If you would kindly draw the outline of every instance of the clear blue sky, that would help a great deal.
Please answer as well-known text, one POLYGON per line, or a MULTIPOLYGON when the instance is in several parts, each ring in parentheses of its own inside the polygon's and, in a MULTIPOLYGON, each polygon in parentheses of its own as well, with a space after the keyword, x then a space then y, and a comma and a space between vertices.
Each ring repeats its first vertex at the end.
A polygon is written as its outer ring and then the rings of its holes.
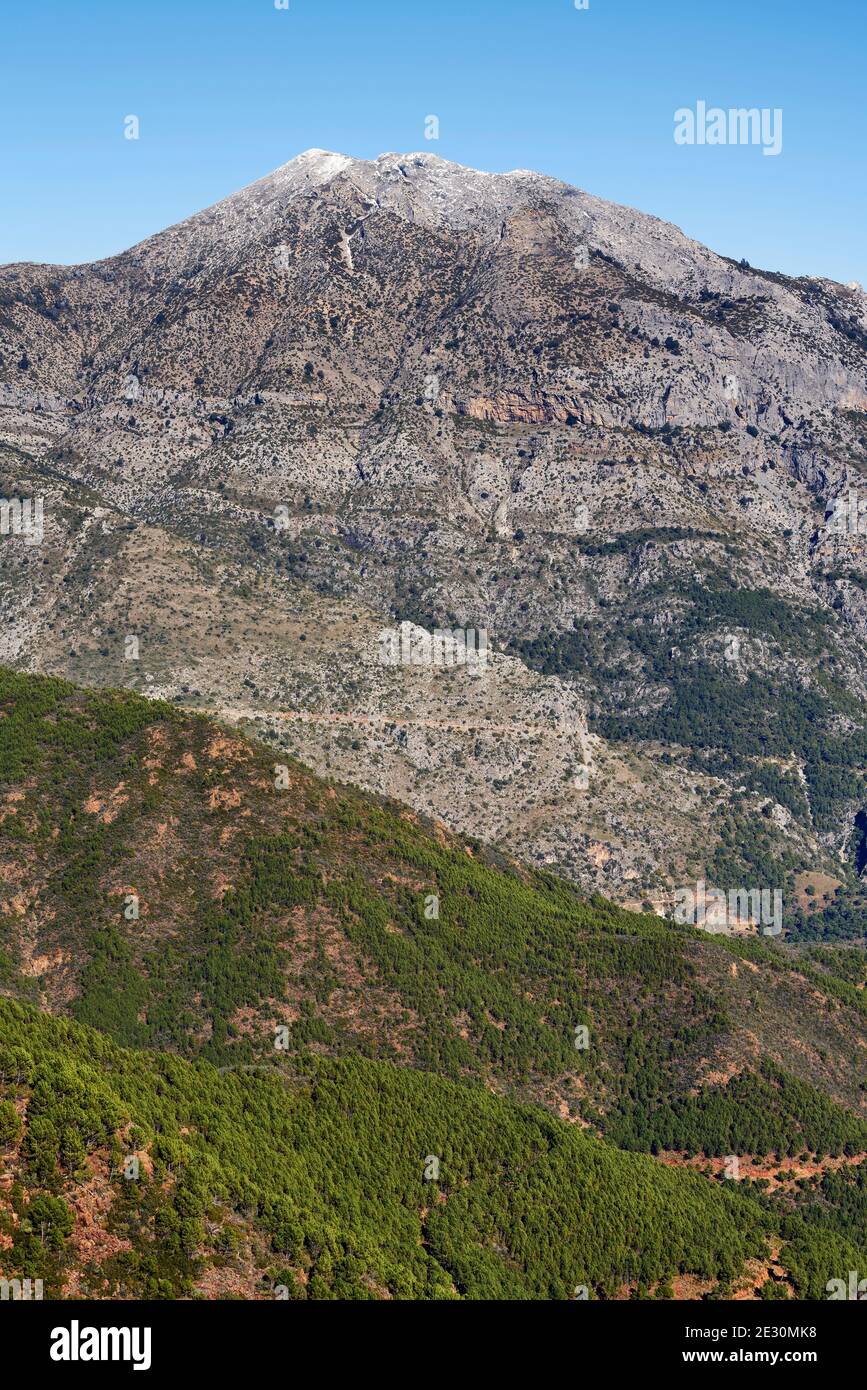
POLYGON ((767 268, 867 282, 867 79, 867 0, 592 0, 586 12, 567 0, 289 0, 289 10, 277 10, 272 0, 24 0, 5 7, 0 25, 3 77, 0 94, 0 263, 22 259, 71 263, 107 256, 233 192, 311 146, 369 158, 386 151, 423 149, 484 169, 535 168, 670 220, 714 249, 767 268), (768 158, 756 147, 679 147, 673 141, 674 111, 701 100, 713 105, 783 108, 783 152, 768 158), (439 141, 424 140, 424 119, 434 113, 441 121, 439 141), (140 140, 123 139, 124 116, 140 117, 140 140))

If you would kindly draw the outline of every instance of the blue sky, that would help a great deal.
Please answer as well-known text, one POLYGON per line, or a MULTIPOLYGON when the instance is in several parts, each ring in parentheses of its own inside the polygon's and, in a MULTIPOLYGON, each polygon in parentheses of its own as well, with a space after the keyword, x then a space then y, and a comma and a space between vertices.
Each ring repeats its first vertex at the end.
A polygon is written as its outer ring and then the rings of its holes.
POLYGON ((536 167, 599 195, 667 218, 716 250, 771 269, 867 281, 866 97, 867 3, 857 0, 590 0, 586 12, 569 0, 292 0, 277 10, 273 0, 40 1, 6 8, 1 23, 4 80, 0 92, 0 263, 22 259, 71 263, 110 255, 236 190, 313 145, 369 159, 384 151, 422 149, 486 170, 536 167), (703 99, 709 106, 783 109, 783 153, 770 158, 755 146, 677 146, 673 140, 674 111, 703 99), (130 114, 140 118, 139 140, 124 139, 122 122, 130 114), (439 116, 440 139, 424 140, 427 115, 439 116))

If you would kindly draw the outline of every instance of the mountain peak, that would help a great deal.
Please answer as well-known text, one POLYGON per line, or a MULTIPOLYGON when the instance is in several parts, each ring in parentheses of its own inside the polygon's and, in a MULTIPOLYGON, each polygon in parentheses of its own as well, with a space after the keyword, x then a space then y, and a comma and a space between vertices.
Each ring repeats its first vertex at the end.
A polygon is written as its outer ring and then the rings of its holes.
POLYGON ((316 167, 318 171, 328 174, 339 172, 353 162, 352 158, 343 154, 319 148, 310 148, 294 157, 281 168, 304 167, 316 167))

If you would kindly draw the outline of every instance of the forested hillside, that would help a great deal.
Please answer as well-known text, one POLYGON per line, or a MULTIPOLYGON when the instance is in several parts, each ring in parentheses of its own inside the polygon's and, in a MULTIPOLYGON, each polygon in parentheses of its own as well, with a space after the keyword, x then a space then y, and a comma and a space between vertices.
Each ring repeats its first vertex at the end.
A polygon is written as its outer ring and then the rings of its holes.
POLYGON ((739 942, 581 898, 556 876, 531 871, 410 812, 326 781, 206 719, 128 693, 84 692, 63 682, 2 672, 0 683, 0 1085, 0 1274, 44 1277, 56 1295, 85 1283, 99 1294, 274 1296, 275 1285, 299 1297, 561 1297, 707 1293, 754 1287, 812 1296, 851 1267, 864 1241, 858 1166, 867 1151, 864 979, 846 951, 739 942), (759 1156, 825 1184, 807 1211, 789 1183, 773 1190, 676 1169, 670 1155, 759 1156), (138 1177, 123 1176, 128 1157, 138 1156, 138 1177))
POLYGON ((2 1009, 3 1153, 15 1181, 3 1191, 4 1270, 46 1277, 56 1293, 71 1274, 101 1295, 180 1296, 228 1268, 263 1295, 280 1283, 301 1297, 570 1297, 579 1283, 612 1296, 630 1276, 654 1287, 684 1269, 710 1279, 735 1276, 748 1256, 762 1253, 765 1218, 756 1206, 730 1192, 710 1191, 696 1175, 666 1172, 647 1158, 621 1154, 548 1115, 429 1075, 365 1060, 295 1059, 270 1076, 120 1048, 79 1025, 41 1018, 25 1006, 4 1005, 2 1009), (84 1168, 84 1184, 100 1190, 109 1254, 84 1264, 72 1235, 84 1168), (143 1156, 138 1181, 123 1178, 124 1157, 132 1150, 143 1156))
MULTIPOLYGON (((4 1172, 0 1196, 0 1262, 4 1276, 43 1278, 50 1297, 87 1291, 93 1297, 182 1297, 196 1294, 307 1298, 478 1298, 671 1297, 683 1275, 722 1295, 768 1266, 769 1246, 791 1241, 797 1292, 820 1297, 830 1270, 855 1268, 864 1248, 838 1218, 780 1212, 727 1184, 713 1186, 698 1174, 667 1169, 646 1156, 624 1154, 546 1113, 420 1072, 356 1058, 330 1061, 309 1054, 273 1069, 217 1071, 211 1064, 119 1047, 87 1028, 38 1015, 30 1006, 0 1004, 0 1143, 4 1172)), ((846 1189, 830 1197, 853 1208, 846 1189)), ((863 1185, 852 1190, 863 1208, 863 1185)))

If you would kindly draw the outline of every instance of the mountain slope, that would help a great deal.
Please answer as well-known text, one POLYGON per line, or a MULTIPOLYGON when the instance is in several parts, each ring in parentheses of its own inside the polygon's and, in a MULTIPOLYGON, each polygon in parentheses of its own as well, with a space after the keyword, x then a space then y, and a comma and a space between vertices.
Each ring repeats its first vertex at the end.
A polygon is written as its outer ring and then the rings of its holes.
POLYGON ((44 1279, 48 1296, 153 1297, 548 1298, 725 1294, 824 1297, 825 1284, 863 1259, 867 1117, 858 1054, 867 1044, 862 978, 832 953, 730 940, 578 898, 569 886, 458 838, 404 810, 328 784, 220 725, 127 692, 86 692, 59 681, 4 672, 0 689, 0 1244, 1 1276, 44 1279), (744 1156, 743 1180, 720 1184, 681 1165, 693 1154, 744 1156))
POLYGON ((867 299, 855 288, 764 272, 717 257, 667 224, 526 171, 489 176, 425 155, 387 155, 370 163, 312 150, 258 183, 108 262, 73 268, 22 266, 0 270, 0 419, 6 496, 46 495, 46 544, 0 546, 5 660, 95 683, 126 684, 125 635, 140 638, 139 687, 262 726, 306 763, 383 792, 630 904, 670 904, 673 890, 693 880, 783 888, 791 932, 851 936, 863 910, 865 567, 857 506, 867 455, 867 299), (498 654, 487 684, 376 664, 377 632, 400 621, 488 628, 498 654), (827 887, 825 903, 804 894, 816 874, 827 887), (585 766, 596 795, 575 788, 585 766))
MULTIPOLYGON (((600 898, 583 904, 566 884, 450 836, 441 825, 425 826, 412 813, 321 782, 298 764, 276 764, 266 749, 208 721, 130 694, 87 693, 58 682, 5 673, 0 691, 2 935, 8 991, 111 1032, 122 1044, 168 1047, 230 1065, 272 1059, 277 1029, 287 1030, 280 1051, 360 1052, 510 1091, 618 1133, 620 1142, 638 1143, 654 1110, 735 1075, 757 1076, 762 1062, 785 1071, 863 1116, 867 1113, 857 1056, 866 1043, 863 979, 821 952, 739 942, 622 911, 600 898)), ((809 1105, 796 1096, 786 1120, 800 1129, 809 1105)))

